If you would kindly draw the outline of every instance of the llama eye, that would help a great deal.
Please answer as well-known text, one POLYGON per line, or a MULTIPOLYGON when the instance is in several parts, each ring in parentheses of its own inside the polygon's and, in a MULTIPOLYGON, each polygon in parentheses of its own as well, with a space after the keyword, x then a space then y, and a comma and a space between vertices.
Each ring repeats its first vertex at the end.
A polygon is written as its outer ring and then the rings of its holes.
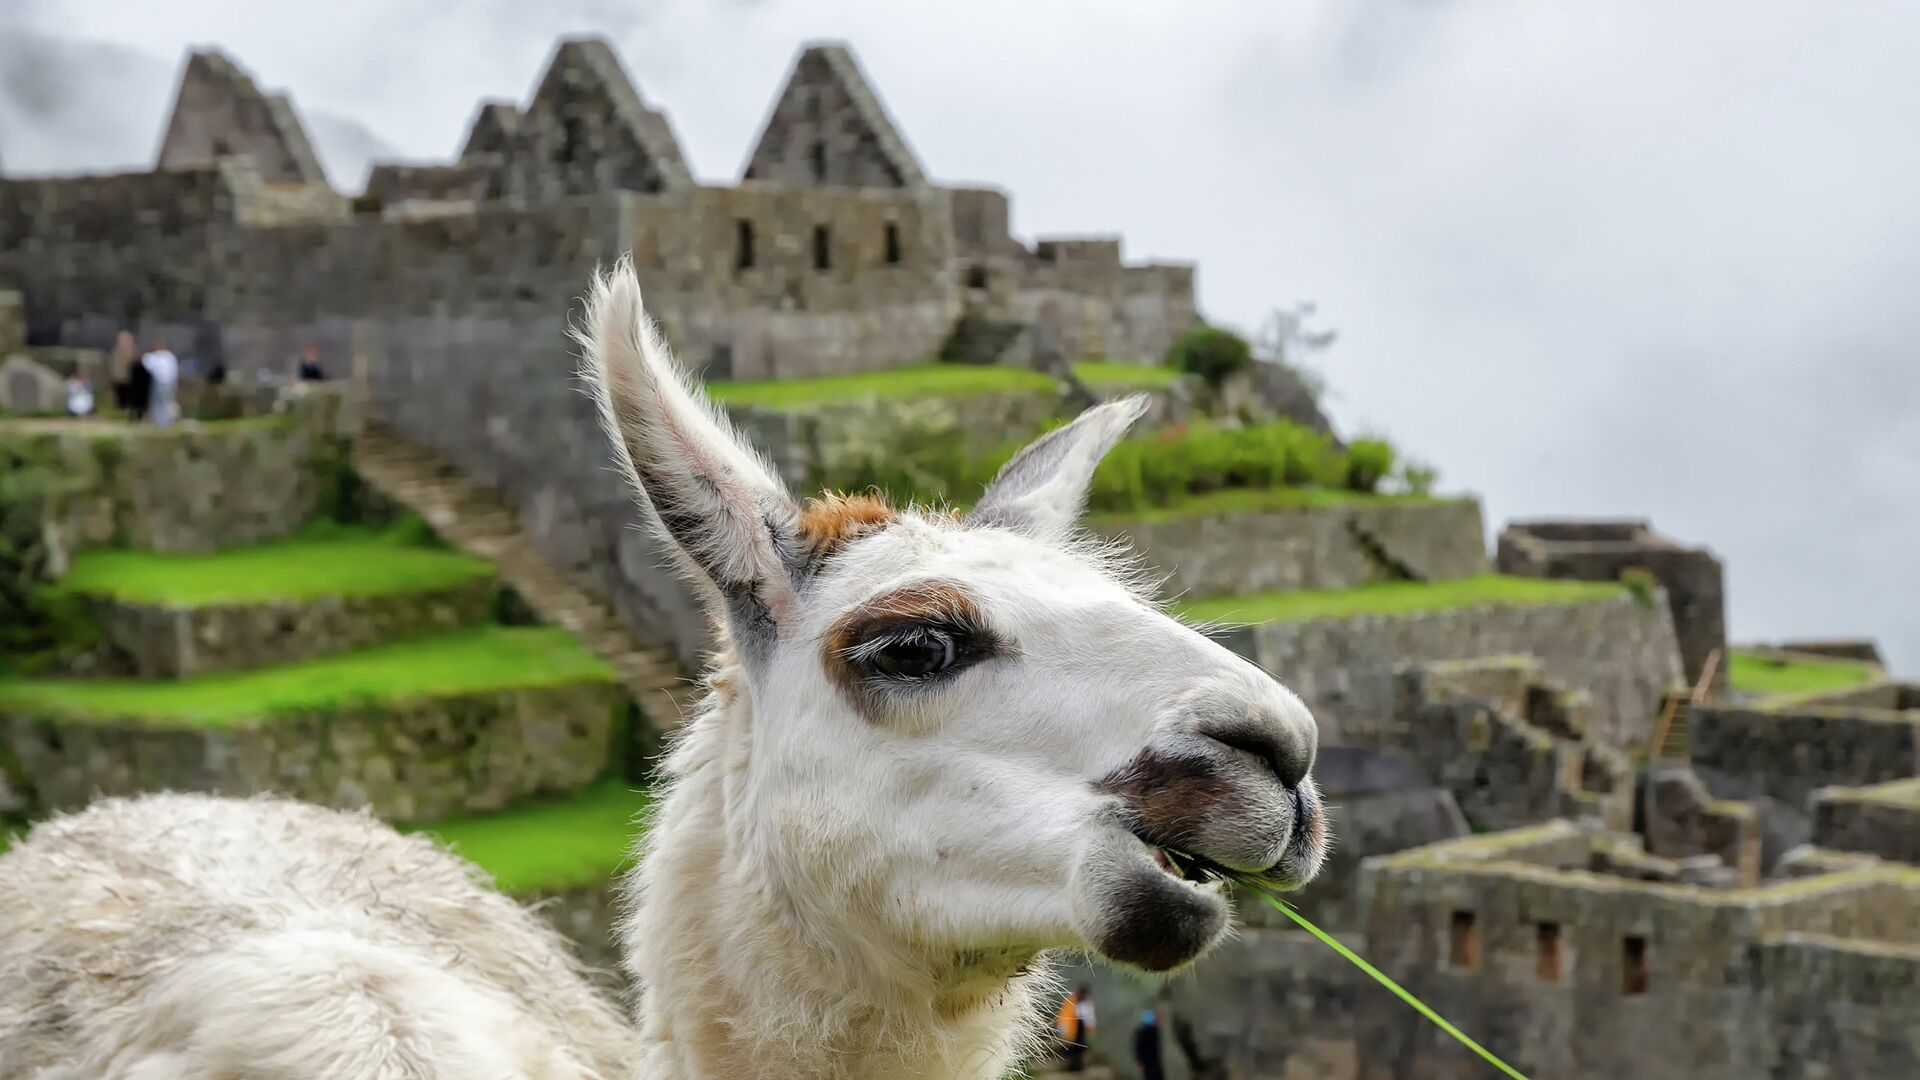
POLYGON ((908 680, 926 679, 951 669, 956 659, 956 649, 952 637, 938 630, 920 629, 882 645, 871 654, 867 663, 876 673, 889 678, 908 680))

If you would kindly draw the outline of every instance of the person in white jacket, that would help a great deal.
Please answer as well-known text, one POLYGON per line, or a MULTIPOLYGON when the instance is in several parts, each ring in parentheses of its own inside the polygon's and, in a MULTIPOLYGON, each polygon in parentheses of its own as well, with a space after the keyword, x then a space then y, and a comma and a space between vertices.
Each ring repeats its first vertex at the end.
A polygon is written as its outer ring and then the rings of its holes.
POLYGON ((149 413, 157 426, 169 426, 175 418, 176 393, 179 375, 179 361, 163 340, 156 340, 152 349, 141 358, 152 379, 152 397, 149 413))

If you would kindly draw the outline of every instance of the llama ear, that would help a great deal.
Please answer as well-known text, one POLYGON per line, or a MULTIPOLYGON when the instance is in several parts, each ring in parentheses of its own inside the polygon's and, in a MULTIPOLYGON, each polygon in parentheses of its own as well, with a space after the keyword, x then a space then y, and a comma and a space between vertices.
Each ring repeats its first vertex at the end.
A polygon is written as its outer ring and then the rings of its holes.
POLYGON ((640 287, 630 262, 623 258, 610 272, 596 276, 587 300, 585 318, 573 334, 584 350, 583 376, 589 381, 617 459, 644 506, 649 504, 661 529, 718 590, 735 622, 777 624, 794 596, 788 553, 796 551, 798 507, 772 471, 677 369, 654 323, 643 309, 640 287))
POLYGON ((1135 395, 1088 409, 1073 421, 1026 446, 1007 463, 964 519, 967 524, 1014 528, 1048 539, 1062 539, 1071 533, 1085 505, 1086 492, 1096 466, 1149 406, 1146 395, 1135 395))

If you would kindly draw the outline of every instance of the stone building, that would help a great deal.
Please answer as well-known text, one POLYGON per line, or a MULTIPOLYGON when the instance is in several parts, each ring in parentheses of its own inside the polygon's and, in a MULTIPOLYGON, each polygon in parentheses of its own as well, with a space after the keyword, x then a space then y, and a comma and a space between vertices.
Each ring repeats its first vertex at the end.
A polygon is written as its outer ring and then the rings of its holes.
POLYGON ((330 188, 288 98, 264 92, 228 58, 208 50, 189 57, 155 170, 104 176, 0 180, 0 285, 25 293, 27 334, 34 343, 105 346, 122 326, 160 334, 234 370, 282 366, 308 340, 339 368, 357 327, 371 327, 375 366, 382 343, 432 324, 443 341, 484 326, 486 336, 530 334, 559 361, 565 339, 555 335, 594 267, 631 251, 654 312, 683 358, 713 378, 780 378, 875 370, 933 360, 969 311, 1018 324, 1001 351, 1021 357, 1024 339, 1040 335, 1066 356, 1157 362, 1196 318, 1191 265, 1123 263, 1119 239, 1019 241, 1011 237, 1006 193, 931 182, 844 45, 812 45, 800 54, 739 184, 705 185, 692 176, 666 114, 643 97, 604 40, 562 40, 526 104, 482 103, 455 162, 375 165, 364 193, 351 199, 330 188))
POLYGON ((1614 582, 1631 570, 1648 572, 1665 588, 1689 683, 1699 682, 1711 654, 1723 653, 1713 681, 1716 688, 1724 688, 1726 680, 1726 637, 1723 571, 1720 561, 1708 549, 1686 546, 1655 532, 1647 521, 1523 521, 1509 524, 1499 537, 1496 560, 1499 572, 1521 576, 1614 582))
MULTIPOLYGON (((1391 975, 1530 1076, 1715 1078, 1915 1075, 1920 1069, 1920 1027, 1912 1022, 1912 1003, 1920 993, 1920 869, 1887 863, 1744 888, 1686 884, 1639 874, 1636 839, 1564 821, 1447 842, 1379 860, 1369 867, 1371 901, 1366 939, 1372 960, 1391 975)), ((1354 1029, 1360 1077, 1429 1080, 1486 1076, 1489 1067, 1404 1006, 1380 994, 1380 1007, 1361 1006, 1354 1029)))

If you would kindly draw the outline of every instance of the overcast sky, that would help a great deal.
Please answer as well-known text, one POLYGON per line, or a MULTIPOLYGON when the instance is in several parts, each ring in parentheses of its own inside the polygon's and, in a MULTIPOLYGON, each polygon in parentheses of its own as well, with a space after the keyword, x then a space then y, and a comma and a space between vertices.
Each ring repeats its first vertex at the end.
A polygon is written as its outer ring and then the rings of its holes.
POLYGON ((46 34, 125 46, 167 76, 137 76, 135 59, 92 66, 54 92, 130 118, 121 128, 68 119, 36 129, 18 63, 0 82, 0 158, 10 171, 145 160, 156 143, 172 71, 188 43, 216 42, 305 111, 354 121, 407 158, 450 157, 480 97, 524 99, 558 34, 610 36, 646 98, 668 112, 698 176, 732 180, 797 46, 809 38, 847 38, 933 176, 1008 187, 1021 232, 1124 231, 1129 255, 1197 260, 1205 313, 1250 328, 1273 306, 1312 298, 1341 340, 1321 362, 1346 430, 1383 432, 1486 500, 1491 520, 1553 514, 1648 516, 1669 533, 1713 546, 1729 563, 1732 625, 1739 638, 1875 634, 1908 675, 1920 674, 1920 38, 1920 5, 1539 0, 1147 3, 985 0, 959 4, 555 0, 448 3, 344 0, 295 8, 249 0, 0 0, 0 35, 46 34))

